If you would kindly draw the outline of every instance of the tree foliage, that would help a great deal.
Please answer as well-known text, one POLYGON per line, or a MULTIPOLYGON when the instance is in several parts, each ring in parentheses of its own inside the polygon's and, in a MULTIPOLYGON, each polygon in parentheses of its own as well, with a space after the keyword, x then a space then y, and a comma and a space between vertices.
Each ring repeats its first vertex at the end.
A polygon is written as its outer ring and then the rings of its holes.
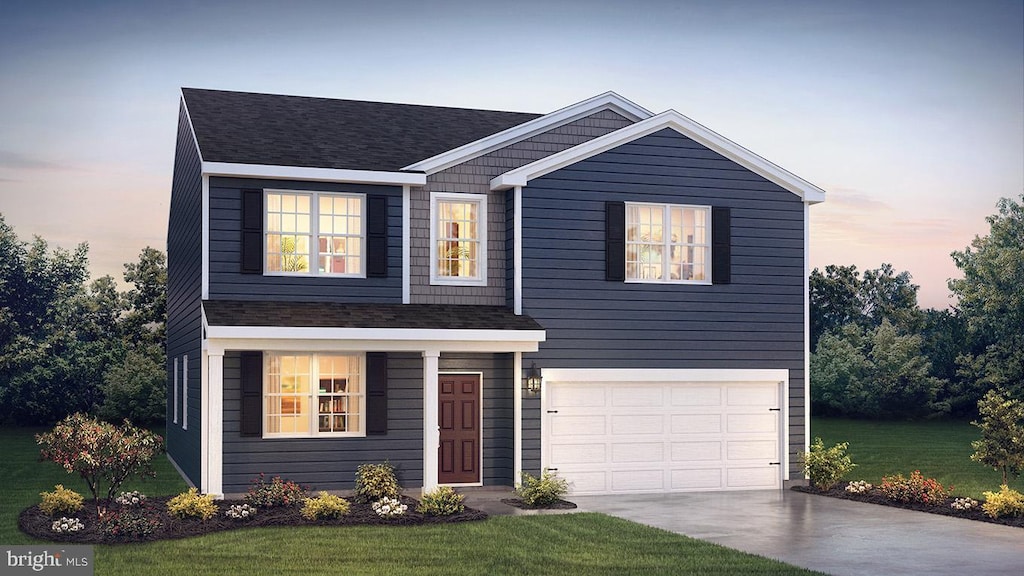
POLYGON ((877 269, 865 271, 862 276, 855 266, 828 265, 823 272, 815 268, 809 278, 811 338, 811 349, 815 350, 822 336, 830 332, 836 332, 849 323, 867 329, 878 327, 885 319, 906 332, 919 329, 922 318, 917 302, 918 286, 913 284, 911 275, 905 271, 896 273, 892 265, 885 262, 877 269))
POLYGON ((971 423, 981 429, 982 438, 971 443, 975 451, 971 459, 1002 472, 1002 485, 1008 484, 1008 476, 1017 477, 1024 469, 1024 402, 1007 396, 1006 392, 999 390, 989 390, 978 404, 980 420, 971 423))
MULTIPOLYGON (((88 283, 88 247, 84 242, 71 251, 51 248, 44 239, 37 237, 30 243, 22 242, 0 214, 0 424, 50 424, 73 412, 92 411, 104 404, 105 390, 112 387, 103 383, 115 378, 110 369, 123 365, 130 351, 150 362, 163 368, 166 267, 163 254, 151 248, 143 250, 138 263, 126 265, 125 279, 135 287, 122 295, 112 277, 105 276, 88 283)), ((164 394, 166 376, 159 380, 151 368, 146 379, 149 389, 138 393, 147 398, 164 394)), ((130 411, 118 411, 119 402, 107 402, 107 416, 117 419, 138 414, 137 401, 128 404, 130 411)), ((143 423, 161 419, 164 409, 153 409, 143 423)))

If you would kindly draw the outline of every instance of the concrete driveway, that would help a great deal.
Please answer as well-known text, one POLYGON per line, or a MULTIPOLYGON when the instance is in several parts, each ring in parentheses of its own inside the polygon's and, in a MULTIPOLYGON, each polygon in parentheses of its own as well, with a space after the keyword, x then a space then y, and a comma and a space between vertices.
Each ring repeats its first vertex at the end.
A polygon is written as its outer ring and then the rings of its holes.
POLYGON ((806 494, 787 490, 775 491, 699 493, 617 496, 570 496, 581 510, 600 512, 803 567, 836 575, 944 575, 957 576, 1024 575, 1024 529, 1016 528, 806 494))

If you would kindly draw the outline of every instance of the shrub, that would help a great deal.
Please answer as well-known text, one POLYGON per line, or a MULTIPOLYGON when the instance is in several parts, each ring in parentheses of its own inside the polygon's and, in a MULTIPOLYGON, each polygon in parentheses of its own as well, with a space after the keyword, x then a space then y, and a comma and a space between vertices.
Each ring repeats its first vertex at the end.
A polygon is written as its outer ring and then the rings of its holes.
POLYGON ((225 516, 232 519, 239 520, 247 520, 252 518, 256 515, 257 509, 249 504, 236 504, 230 506, 228 510, 225 511, 225 516))
POLYGON ((408 506, 397 499, 386 497, 372 503, 371 507, 376 514, 383 518, 390 518, 400 516, 406 513, 408 506))
POLYGON ((914 471, 908 479, 899 474, 892 476, 883 477, 879 490, 887 499, 905 503, 918 503, 932 505, 940 504, 947 498, 953 486, 943 487, 935 478, 926 478, 918 471, 914 471))
POLYGON ((371 502, 386 498, 399 499, 401 488, 395 474, 395 468, 388 462, 376 464, 362 464, 357 469, 355 479, 355 493, 357 501, 364 502, 371 502))
POLYGON ((145 507, 139 507, 112 512, 108 511, 100 517, 101 530, 105 536, 115 539, 134 539, 151 535, 162 526, 160 522, 148 516, 145 507))
POLYGON ((868 492, 872 490, 873 485, 863 480, 849 482, 844 491, 857 494, 863 494, 868 492))
POLYGON ((42 511, 48 515, 53 516, 58 513, 67 514, 72 514, 82 509, 84 500, 83 496, 72 490, 66 489, 61 484, 57 484, 53 492, 41 492, 40 494, 42 501, 39 506, 42 511))
POLYGON ((287 481, 278 476, 273 477, 270 483, 265 482, 265 477, 262 472, 251 484, 244 498, 245 502, 257 508, 267 508, 294 505, 303 501, 307 494, 307 489, 292 481, 287 481))
POLYGON ((981 506, 986 515, 992 518, 997 518, 1005 516, 1020 516, 1024 515, 1024 494, 1010 488, 1006 485, 1002 485, 1000 492, 996 493, 992 492, 984 492, 985 501, 981 506))
POLYGON ((336 519, 349 513, 349 503, 344 499, 338 496, 332 495, 325 491, 321 491, 318 497, 305 499, 301 512, 302 516, 309 520, 336 519))
POLYGON ((61 517, 60 519, 54 521, 51 526, 51 530, 58 533, 65 533, 76 532, 84 529, 84 525, 80 519, 74 518, 61 517))
POLYGON ((995 390, 991 390, 977 403, 982 422, 973 421, 972 424, 981 429, 982 438, 971 443, 974 450, 971 459, 1002 472, 1002 484, 1007 484, 1010 476, 1016 478, 1024 468, 1024 402, 1016 399, 1007 397, 1005 393, 995 390))
POLYGON ((441 486, 423 495, 416 509, 420 513, 433 516, 447 516, 463 512, 465 509, 464 500, 464 496, 448 486, 441 486))
POLYGON ((545 506, 555 503, 568 492, 568 483, 556 474, 544 469, 540 478, 536 478, 525 472, 522 473, 522 482, 516 485, 516 492, 527 506, 545 506))
POLYGON ((107 484, 106 497, 110 499, 123 482, 132 476, 154 476, 152 469, 152 458, 163 450, 163 439, 158 435, 134 426, 126 420, 120 427, 100 421, 77 412, 56 425, 52 431, 36 436, 37 443, 41 446, 41 458, 55 462, 64 468, 69 474, 77 472, 85 481, 95 501, 98 501, 102 482, 107 484))
POLYGON ((128 419, 141 424, 152 424, 164 421, 166 410, 166 394, 167 372, 162 358, 154 358, 154 354, 147 354, 140 350, 129 350, 120 362, 112 363, 105 371, 101 388, 104 400, 98 411, 101 417, 113 421, 128 419))
POLYGON ((166 505, 170 514, 180 519, 189 518, 199 518, 203 520, 207 520, 215 515, 217 511, 217 507, 213 500, 213 496, 200 494, 196 488, 191 488, 186 492, 182 493, 169 500, 166 505))
POLYGON ((143 505, 147 501, 147 496, 137 491, 132 491, 130 492, 122 492, 115 498, 115 502, 119 505, 124 507, 137 506, 143 505))
POLYGON ((839 482, 843 476, 852 470, 856 466, 846 453, 848 443, 840 443, 826 449, 821 438, 815 438, 808 452, 799 452, 798 457, 804 462, 804 469, 812 485, 822 490, 829 490, 839 482))

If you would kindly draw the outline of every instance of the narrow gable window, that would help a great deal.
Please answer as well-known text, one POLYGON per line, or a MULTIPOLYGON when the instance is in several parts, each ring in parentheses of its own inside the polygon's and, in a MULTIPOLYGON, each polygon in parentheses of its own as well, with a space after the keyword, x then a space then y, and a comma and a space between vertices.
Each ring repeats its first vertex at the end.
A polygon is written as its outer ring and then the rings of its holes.
POLYGON ((486 221, 487 209, 486 196, 465 194, 434 194, 431 199, 431 283, 436 284, 465 285, 486 285, 486 221))
POLYGON ((264 433, 266 437, 365 436, 365 392, 363 382, 363 357, 359 355, 327 354, 302 354, 266 353, 264 357, 265 366, 264 397, 264 433))
POLYGON ((709 267, 711 246, 709 241, 710 207, 638 203, 627 203, 626 208, 626 280, 640 282, 693 283, 710 283, 709 267))
POLYGON ((182 359, 182 429, 187 431, 188 427, 188 357, 186 353, 182 359))
POLYGON ((364 277, 365 228, 364 223, 364 195, 355 195, 271 190, 266 192, 265 249, 265 272, 271 274, 327 275, 364 277))
POLYGON ((174 358, 173 361, 173 423, 177 424, 179 419, 179 367, 178 358, 174 358))

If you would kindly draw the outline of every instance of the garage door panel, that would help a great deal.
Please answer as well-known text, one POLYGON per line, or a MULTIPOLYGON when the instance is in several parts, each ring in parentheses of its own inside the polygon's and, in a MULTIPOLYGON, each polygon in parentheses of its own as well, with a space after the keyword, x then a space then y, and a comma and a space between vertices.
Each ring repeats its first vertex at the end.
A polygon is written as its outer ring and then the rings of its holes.
POLYGON ((689 462, 720 461, 722 458, 722 442, 718 441, 706 441, 702 442, 673 442, 671 445, 671 460, 674 462, 689 462))
POLYGON ((720 415, 716 414, 676 414, 671 416, 671 434, 720 434, 722 431, 722 419, 720 415))
POLYGON ((688 469, 672 470, 670 475, 671 489, 679 491, 696 490, 718 490, 724 488, 723 481, 723 471, 719 468, 707 468, 703 469, 688 469))
POLYGON ((551 454, 551 467, 562 467, 573 464, 584 464, 603 463, 607 462, 607 454, 605 444, 561 444, 552 447, 551 454))
POLYGON ((661 435, 664 431, 664 417, 660 414, 639 414, 635 415, 616 415, 611 417, 611 433, 617 436, 621 435, 640 434, 654 434, 661 435))
POLYGON ((721 388, 717 386, 672 386, 670 396, 672 406, 683 407, 713 406, 717 406, 721 405, 721 388))
POLYGON ((768 412, 767 409, 764 413, 756 414, 730 414, 726 415, 726 429, 728 433, 775 433, 778 429, 778 412, 768 412))
POLYGON ((551 434, 556 437, 575 436, 602 436, 606 434, 606 417, 601 415, 581 416, 566 416, 558 415, 551 418, 551 434))
POLYGON ((727 388, 726 397, 728 406, 762 406, 777 407, 778 402, 777 391, 773 388, 768 388, 764 386, 748 385, 732 385, 727 388))
POLYGON ((616 492, 661 491, 666 489, 664 481, 665 474, 662 469, 640 469, 636 470, 613 471, 611 474, 611 491, 616 492))
POLYGON ((660 407, 664 405, 664 391, 662 387, 646 386, 630 386, 626 387, 612 387, 611 392, 612 406, 617 407, 660 407))
POLYGON ((729 461, 742 460, 749 460, 754 459, 770 461, 778 456, 778 445, 777 441, 767 440, 756 441, 754 440, 727 441, 727 457, 729 461))
POLYGON ((665 461, 664 446, 662 442, 653 443, 638 443, 634 442, 626 443, 621 443, 617 442, 612 445, 612 462, 617 463, 659 463, 665 461))
POLYGON ((774 488, 778 487, 777 480, 779 471, 777 466, 759 466, 761 467, 739 468, 731 468, 726 470, 727 483, 726 487, 732 489, 751 489, 774 488))
POLYGON ((601 387, 579 386, 567 386, 565 387, 550 387, 549 390, 550 397, 548 401, 550 408, 555 409, 582 407, 596 407, 605 406, 606 402, 605 397, 606 388, 601 387))
POLYGON ((573 493, 581 494, 594 493, 598 494, 603 493, 607 493, 609 490, 607 479, 608 474, 603 471, 590 471, 576 472, 568 471, 564 472, 559 469, 559 475, 567 481, 572 488, 573 493))

